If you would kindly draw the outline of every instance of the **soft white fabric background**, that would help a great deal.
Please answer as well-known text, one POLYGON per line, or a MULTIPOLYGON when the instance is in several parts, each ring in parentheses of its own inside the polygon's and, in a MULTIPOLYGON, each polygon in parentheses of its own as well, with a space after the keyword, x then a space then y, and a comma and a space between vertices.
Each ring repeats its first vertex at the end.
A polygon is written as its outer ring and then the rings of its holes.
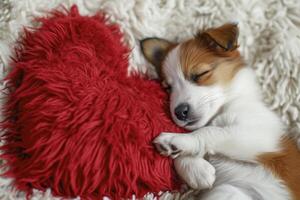
MULTIPOLYGON (((216 26, 229 21, 238 22, 240 29, 240 49, 250 67, 254 68, 264 93, 266 103, 281 116, 283 121, 296 132, 300 130, 300 4, 300 0, 189 0, 48 0, 0 0, 0 76, 4 77, 9 69, 9 63, 15 41, 21 35, 23 26, 37 26, 31 22, 34 17, 44 15, 50 10, 62 4, 69 8, 73 3, 77 4, 82 14, 90 15, 101 10, 105 11, 110 21, 119 24, 125 36, 124 41, 133 49, 130 58, 130 70, 136 70, 154 75, 153 69, 145 63, 140 51, 138 39, 153 36, 180 41, 192 36, 200 29, 207 27, 216 26)), ((10 180, 0 178, 0 199, 25 199, 16 191, 10 191, 10 180)), ((44 194, 35 191, 35 199, 52 199, 49 191, 44 194)), ((162 199, 174 199, 172 195, 166 193, 162 199)), ((151 194, 144 199, 153 199, 151 194)), ((3 81, 0 86, 3 87, 3 81)))

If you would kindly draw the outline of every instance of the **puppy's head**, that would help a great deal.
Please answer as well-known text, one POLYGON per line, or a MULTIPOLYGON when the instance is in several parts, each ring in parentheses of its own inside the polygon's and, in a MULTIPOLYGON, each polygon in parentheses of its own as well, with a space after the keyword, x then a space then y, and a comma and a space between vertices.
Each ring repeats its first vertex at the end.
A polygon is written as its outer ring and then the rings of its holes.
POLYGON ((141 41, 141 47, 145 57, 149 61, 155 66, 164 86, 170 91, 170 107, 173 120, 180 126, 193 130, 201 127, 208 123, 218 112, 226 102, 228 98, 227 89, 236 74, 243 66, 243 61, 237 49, 238 29, 237 24, 226 24, 220 27, 208 29, 199 33, 193 38, 181 43, 173 43, 163 39, 153 38, 148 38, 141 41))

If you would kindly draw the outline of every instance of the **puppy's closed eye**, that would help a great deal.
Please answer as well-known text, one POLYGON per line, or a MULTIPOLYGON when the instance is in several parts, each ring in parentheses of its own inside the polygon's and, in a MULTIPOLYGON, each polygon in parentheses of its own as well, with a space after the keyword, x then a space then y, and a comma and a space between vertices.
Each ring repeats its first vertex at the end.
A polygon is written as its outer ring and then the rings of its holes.
POLYGON ((190 79, 194 82, 197 83, 202 80, 211 75, 212 71, 211 69, 209 70, 207 70, 198 74, 192 74, 190 79))

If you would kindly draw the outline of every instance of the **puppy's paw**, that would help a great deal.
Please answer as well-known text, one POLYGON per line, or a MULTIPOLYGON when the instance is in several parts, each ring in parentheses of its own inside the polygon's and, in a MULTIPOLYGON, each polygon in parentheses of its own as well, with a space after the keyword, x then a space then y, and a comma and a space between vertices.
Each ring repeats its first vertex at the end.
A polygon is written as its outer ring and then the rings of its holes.
POLYGON ((200 149, 196 139, 191 135, 187 134, 166 133, 161 133, 153 142, 160 154, 166 156, 171 156, 172 158, 176 158, 181 155, 194 155, 198 153, 200 149))
POLYGON ((190 156, 186 157, 181 157, 177 158, 174 162, 176 170, 180 177, 193 189, 198 190, 203 189, 207 189, 212 187, 215 181, 216 177, 215 172, 215 168, 207 161, 200 157, 193 157, 190 156))

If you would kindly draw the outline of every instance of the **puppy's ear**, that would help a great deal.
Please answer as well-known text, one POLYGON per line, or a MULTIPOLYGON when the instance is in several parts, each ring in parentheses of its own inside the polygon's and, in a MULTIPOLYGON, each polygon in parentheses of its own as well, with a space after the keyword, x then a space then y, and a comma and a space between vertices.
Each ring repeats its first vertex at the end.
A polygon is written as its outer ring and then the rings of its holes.
POLYGON ((147 38, 140 41, 140 43, 142 52, 145 57, 150 63, 154 65, 158 74, 161 75, 161 67, 162 63, 166 56, 169 50, 177 44, 168 41, 164 39, 156 38, 147 38))
POLYGON ((239 47, 238 46, 238 40, 239 30, 237 24, 229 23, 216 28, 212 28, 198 34, 196 37, 202 41, 204 41, 209 47, 216 48, 220 48, 226 51, 230 51, 234 50, 239 47))

